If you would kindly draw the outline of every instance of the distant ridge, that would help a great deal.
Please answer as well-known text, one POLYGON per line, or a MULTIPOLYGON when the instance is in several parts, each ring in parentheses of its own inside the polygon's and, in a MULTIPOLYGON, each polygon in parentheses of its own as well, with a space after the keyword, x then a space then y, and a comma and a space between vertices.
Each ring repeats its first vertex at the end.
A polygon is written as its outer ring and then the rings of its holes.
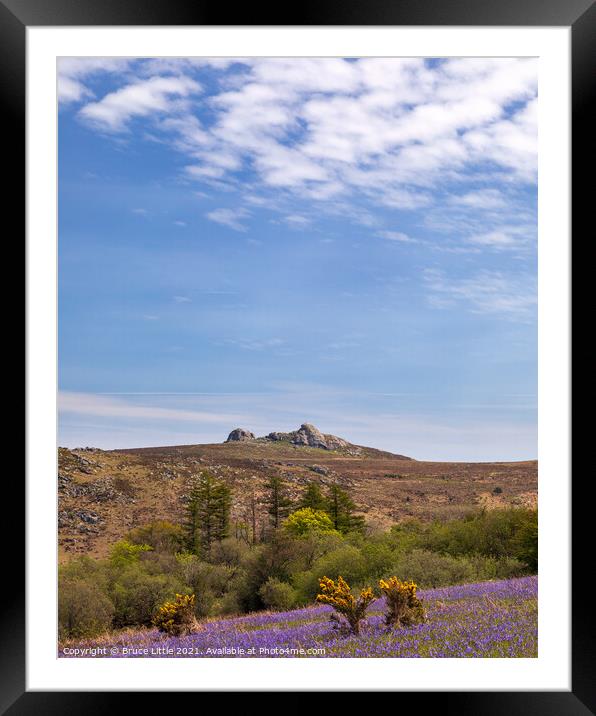
POLYGON ((224 443, 245 442, 284 442, 296 446, 303 446, 333 451, 340 450, 355 455, 360 455, 363 448, 335 435, 322 433, 317 427, 309 423, 303 423, 297 430, 288 432, 272 432, 262 437, 257 437, 249 430, 242 428, 236 428, 230 432, 224 443))

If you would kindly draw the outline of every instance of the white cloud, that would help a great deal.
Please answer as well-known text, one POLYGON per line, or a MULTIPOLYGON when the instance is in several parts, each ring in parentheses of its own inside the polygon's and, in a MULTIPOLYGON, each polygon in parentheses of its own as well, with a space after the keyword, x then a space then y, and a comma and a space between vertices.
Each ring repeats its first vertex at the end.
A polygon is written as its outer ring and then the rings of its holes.
POLYGON ((291 227, 296 228, 303 229, 311 225, 312 221, 309 217, 307 217, 300 215, 293 214, 284 217, 283 221, 291 227))
POLYGON ((104 96, 101 100, 87 104, 80 110, 79 115, 84 119, 104 130, 119 131, 126 129, 126 124, 132 117, 136 117, 167 112, 174 108, 180 108, 174 101, 176 97, 187 97, 200 91, 201 87, 197 82, 187 77, 163 77, 157 76, 129 84, 104 96))
POLYGON ((506 202, 502 193, 497 189, 483 189, 466 193, 458 196, 454 196, 450 197, 449 202, 454 205, 473 209, 490 210, 500 209, 506 206, 506 202))
POLYGON ((469 243, 487 246, 495 248, 507 248, 516 246, 516 240, 511 234, 501 230, 496 230, 487 233, 471 236, 466 239, 469 243))
POLYGON ((242 208, 233 209, 227 208, 219 208, 207 213, 206 217, 212 221, 228 227, 236 231, 243 232, 247 231, 247 227, 241 223, 241 220, 249 216, 249 212, 242 208))
POLYGON ((265 393, 183 394, 140 394, 119 396, 64 392, 59 395, 61 445, 93 445, 107 449, 128 448, 141 445, 172 445, 223 442, 232 428, 239 426, 250 429, 259 436, 275 430, 294 430, 303 422, 311 422, 325 432, 341 436, 356 444, 371 446, 427 460, 498 460, 531 459, 536 457, 536 429, 534 421, 527 421, 518 409, 516 418, 499 419, 491 406, 489 418, 470 415, 457 408, 445 415, 413 413, 399 408, 403 396, 384 396, 380 411, 364 407, 381 398, 378 394, 339 390, 328 386, 290 383, 265 393))
POLYGON ((67 104, 81 101, 93 97, 94 93, 85 85, 84 80, 95 74, 121 72, 127 69, 130 63, 128 59, 116 58, 85 58, 66 57, 57 59, 57 76, 58 98, 60 103, 67 104))
MULTIPOLYGON (((122 131, 132 117, 148 117, 152 133, 184 155, 186 178, 253 197, 268 190, 319 203, 322 211, 332 212, 337 204, 350 204, 355 196, 372 206, 412 211, 437 203, 437 189, 446 182, 470 181, 469 170, 481 166, 489 178, 481 189, 449 197, 446 204, 462 210, 495 212, 503 208, 504 197, 495 189, 494 183, 536 183, 537 130, 536 125, 537 63, 533 58, 447 59, 431 65, 423 59, 375 58, 348 60, 337 58, 261 58, 240 60, 190 59, 141 60, 128 67, 129 84, 82 108, 80 115, 102 130, 122 131), (194 78, 206 64, 217 72, 199 106, 189 102, 201 90, 194 78)), ((222 214, 223 222, 238 231, 245 230, 239 219, 222 214)), ((78 71, 75 65, 65 77, 76 81, 78 71)), ((273 208, 288 216, 287 207, 273 208)))
POLYGON ((82 393, 61 391, 59 395, 59 411, 63 414, 89 415, 106 418, 127 418, 139 420, 184 421, 231 424, 237 421, 240 416, 236 414, 220 414, 212 412, 159 407, 134 403, 129 400, 120 399, 96 394, 82 393))
POLYGON ((408 243, 416 243, 416 239, 414 239, 405 233, 397 231, 389 231, 384 230, 376 233, 381 237, 393 241, 408 243))
POLYGON ((452 277, 437 269, 425 269, 424 278, 429 292, 429 303, 436 308, 446 309, 462 304, 472 313, 490 314, 514 320, 525 321, 534 319, 537 303, 537 295, 535 277, 527 274, 507 275, 498 271, 483 270, 471 277, 459 278, 452 277))

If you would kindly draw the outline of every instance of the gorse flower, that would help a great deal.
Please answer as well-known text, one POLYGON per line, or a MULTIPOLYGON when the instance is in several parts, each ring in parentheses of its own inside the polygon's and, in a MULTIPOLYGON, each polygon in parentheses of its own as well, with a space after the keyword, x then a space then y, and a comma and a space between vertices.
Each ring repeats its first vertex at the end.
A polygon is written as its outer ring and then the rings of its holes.
POLYGON ((180 636, 192 632, 195 625, 194 609, 195 603, 195 594, 189 595, 175 594, 176 602, 165 602, 159 609, 153 620, 153 624, 161 631, 173 636, 180 636))
POLYGON ((342 577, 338 576, 337 584, 330 578, 323 576, 319 581, 320 592, 316 598, 318 602, 332 606, 335 610, 334 619, 338 620, 343 616, 353 634, 359 634, 360 628, 360 622, 365 618, 367 606, 375 599, 371 587, 362 589, 358 598, 354 597, 349 586, 342 577))
POLYGON ((387 608, 385 616, 385 623, 388 629, 403 626, 407 626, 425 621, 426 615, 422 603, 416 596, 417 586, 413 581, 401 581, 394 576, 386 580, 381 579, 378 585, 385 596, 387 608))

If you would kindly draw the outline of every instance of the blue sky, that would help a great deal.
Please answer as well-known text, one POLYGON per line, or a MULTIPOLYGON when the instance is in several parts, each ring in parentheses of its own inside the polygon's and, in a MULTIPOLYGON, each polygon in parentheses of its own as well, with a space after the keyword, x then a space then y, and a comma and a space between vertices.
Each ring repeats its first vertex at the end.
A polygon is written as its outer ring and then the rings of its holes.
POLYGON ((110 448, 222 441, 237 425, 261 434, 309 422, 355 442, 431 460, 511 460, 536 458, 536 283, 537 67, 532 59, 163 59, 65 58, 59 61, 59 331, 60 445, 110 448))

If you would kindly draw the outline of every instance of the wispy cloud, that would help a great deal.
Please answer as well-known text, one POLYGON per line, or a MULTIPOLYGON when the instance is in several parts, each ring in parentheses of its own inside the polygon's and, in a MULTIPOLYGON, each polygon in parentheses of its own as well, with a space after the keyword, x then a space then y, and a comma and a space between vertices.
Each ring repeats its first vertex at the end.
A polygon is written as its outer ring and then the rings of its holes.
POLYGON ((288 384, 272 391, 259 393, 185 394, 134 394, 117 396, 67 392, 61 392, 59 398, 61 425, 60 444, 72 446, 86 444, 107 448, 122 448, 140 445, 173 445, 223 441, 234 426, 248 428, 260 436, 275 430, 294 430, 303 422, 311 422, 325 432, 341 436, 356 444, 380 448, 422 459, 441 460, 497 460, 530 459, 536 457, 536 429, 528 410, 517 410, 517 420, 496 418, 494 404, 484 407, 491 412, 492 420, 480 422, 466 415, 466 406, 454 406, 452 414, 442 418, 421 411, 409 412, 397 408, 408 394, 380 395, 341 391, 322 385, 288 384))
POLYGON ((248 217, 249 213, 246 209, 240 208, 233 209, 229 208, 219 208, 207 213, 206 217, 213 222, 218 223, 239 232, 247 232, 247 227, 242 223, 242 220, 248 217))
POLYGON ((488 210, 494 210, 503 208, 506 204, 505 198, 500 190, 492 188, 468 192, 458 196, 451 196, 449 202, 457 206, 467 207, 475 209, 488 210))
POLYGON ((144 420, 173 421, 188 421, 200 423, 214 423, 228 425, 237 421, 244 416, 233 413, 220 413, 197 410, 188 410, 135 403, 124 399, 88 393, 66 392, 62 391, 59 395, 59 409, 61 413, 67 414, 85 415, 106 418, 114 418, 144 420))
POLYGON ((377 235, 383 238, 387 239, 391 241, 395 241, 405 243, 416 243, 417 241, 404 232, 383 230, 378 232, 377 231, 377 235))
POLYGON ((471 277, 455 278, 438 269, 428 269, 423 273, 429 292, 429 302, 434 307, 444 309, 462 305, 473 313, 491 314, 514 320, 526 321, 534 318, 537 302, 535 278, 527 274, 517 275, 506 275, 501 272, 484 270, 471 277))

